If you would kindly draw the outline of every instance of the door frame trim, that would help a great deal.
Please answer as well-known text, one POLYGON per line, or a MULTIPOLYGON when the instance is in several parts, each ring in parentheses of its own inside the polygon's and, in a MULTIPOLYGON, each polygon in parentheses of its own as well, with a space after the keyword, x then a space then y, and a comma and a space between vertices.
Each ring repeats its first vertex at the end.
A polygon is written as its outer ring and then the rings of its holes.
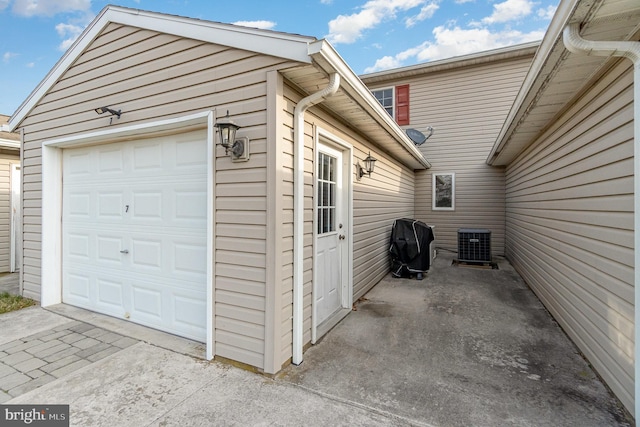
POLYGON ((211 110, 179 117, 89 132, 45 141, 42 145, 42 210, 41 253, 42 271, 48 273, 41 276, 41 307, 62 303, 62 148, 68 148, 129 140, 138 137, 145 138, 203 129, 207 130, 207 266, 206 292, 207 296, 206 341, 206 359, 211 360, 215 354, 214 327, 214 292, 213 283, 215 259, 214 219, 215 211, 214 185, 215 167, 214 155, 215 146, 214 142, 215 132, 214 123, 215 111, 211 110))
POLYGON ((353 146, 325 129, 317 127, 314 140, 313 203, 313 271, 311 329, 311 343, 315 344, 323 335, 350 312, 353 302, 353 167, 353 146), (317 233, 317 220, 316 215, 317 197, 316 175, 317 171, 319 147, 323 145, 342 152, 343 160, 343 184, 347 185, 342 197, 345 202, 344 215, 348 224, 345 231, 346 241, 346 254, 342 255, 345 263, 342 273, 341 309, 327 319, 323 328, 319 331, 317 308, 314 302, 317 283, 317 262, 316 251, 318 234, 317 233))

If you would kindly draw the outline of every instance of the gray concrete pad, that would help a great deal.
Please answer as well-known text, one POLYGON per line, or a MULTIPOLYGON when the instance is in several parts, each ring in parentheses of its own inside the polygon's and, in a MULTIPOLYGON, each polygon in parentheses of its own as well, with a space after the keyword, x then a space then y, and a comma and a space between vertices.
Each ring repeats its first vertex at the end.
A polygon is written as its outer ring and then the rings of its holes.
POLYGON ((500 260, 498 270, 452 266, 453 254, 441 254, 424 280, 398 279, 389 276, 356 304, 357 311, 351 313, 316 345, 307 351, 301 366, 289 366, 279 378, 318 392, 393 413, 406 419, 441 426, 603 426, 628 425, 617 401, 603 385, 538 299, 506 261, 500 260))
POLYGON ((0 316, 4 328, 0 343, 0 358, 10 361, 0 373, 0 403, 25 403, 70 404, 72 426, 114 426, 305 425, 314 426, 337 425, 369 426, 386 425, 451 426, 630 426, 617 403, 530 290, 505 260, 499 260, 500 270, 452 267, 452 255, 439 256, 431 271, 423 281, 387 277, 359 302, 354 311, 305 354, 305 362, 300 367, 290 366, 274 380, 227 365, 202 360, 204 345, 127 322, 63 305, 52 308, 56 313, 35 307, 0 316), (11 393, 5 392, 2 383, 11 384, 11 393))
POLYGON ((215 362, 209 363, 143 343, 139 343, 111 356, 7 402, 11 404, 30 404, 35 402, 51 404, 70 404, 71 426, 175 426, 276 425, 359 425, 373 426, 406 425, 403 421, 395 417, 372 411, 311 392, 290 384, 276 382, 268 378, 215 362))
MULTIPOLYGON (((47 310, 65 317, 93 325, 101 329, 129 337, 138 341, 142 341, 163 348, 187 355, 199 358, 204 359, 206 355, 206 346, 202 343, 166 333, 161 331, 139 325, 126 320, 104 315, 87 310, 64 304, 55 305, 47 307, 47 310)), ((130 343, 118 341, 113 344, 117 346, 125 346, 130 343)), ((101 339, 101 341, 107 342, 109 338, 101 339)))
POLYGON ((0 320, 2 323, 2 332, 0 335, 0 345, 24 337, 32 335, 36 333, 46 331, 49 335, 49 330, 56 327, 72 321, 68 318, 45 310, 38 306, 33 306, 20 310, 0 315, 0 320))

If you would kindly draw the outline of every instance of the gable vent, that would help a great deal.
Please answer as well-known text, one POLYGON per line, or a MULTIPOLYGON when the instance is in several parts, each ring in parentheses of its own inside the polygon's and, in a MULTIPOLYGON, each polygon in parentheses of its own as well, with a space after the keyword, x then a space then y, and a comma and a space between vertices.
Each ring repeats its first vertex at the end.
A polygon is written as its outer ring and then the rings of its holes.
POLYGON ((458 229, 458 261, 467 262, 482 262, 491 263, 491 231, 486 229, 467 229, 458 229))

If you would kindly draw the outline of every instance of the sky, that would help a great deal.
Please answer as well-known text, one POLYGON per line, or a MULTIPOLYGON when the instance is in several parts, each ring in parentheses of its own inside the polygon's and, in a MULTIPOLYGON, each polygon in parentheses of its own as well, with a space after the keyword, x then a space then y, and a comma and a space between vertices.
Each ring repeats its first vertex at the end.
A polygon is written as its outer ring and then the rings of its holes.
POLYGON ((107 4, 271 30, 327 39, 358 75, 473 53, 542 39, 559 0, 229 0, 121 0, 103 1, 81 0, 0 0, 0 114, 12 115, 32 92, 85 28, 107 4))

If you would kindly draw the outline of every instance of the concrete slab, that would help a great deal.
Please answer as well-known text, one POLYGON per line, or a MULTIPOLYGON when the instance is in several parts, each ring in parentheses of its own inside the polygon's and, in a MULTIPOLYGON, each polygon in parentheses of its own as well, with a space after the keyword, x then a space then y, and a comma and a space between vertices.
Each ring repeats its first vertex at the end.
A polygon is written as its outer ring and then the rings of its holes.
POLYGON ((322 393, 393 413, 409 420, 443 426, 497 425, 538 426, 603 426, 628 425, 616 399, 602 384, 537 298, 507 262, 500 259, 499 270, 452 267, 453 255, 438 256, 431 272, 421 281, 388 277, 356 304, 357 309, 339 324, 317 345, 306 351, 302 366, 289 366, 279 378, 322 393))
POLYGON ((364 425, 370 426, 405 425, 400 420, 305 390, 289 384, 279 383, 258 375, 214 362, 205 362, 143 343, 139 343, 111 356, 7 402, 11 404, 42 402, 49 404, 70 404, 71 426, 87 426, 196 425, 364 425))
POLYGON ((45 310, 38 306, 33 306, 20 310, 0 315, 0 320, 2 323, 2 334, 0 334, 0 345, 19 339, 19 338, 35 334, 39 332, 47 331, 57 326, 62 325, 71 321, 69 318, 45 310))
POLYGON ((0 378, 0 403, 70 404, 72 425, 112 426, 165 425, 409 425, 432 426, 503 425, 526 426, 630 426, 614 397, 609 393, 530 290, 505 260, 499 261, 499 271, 451 267, 452 256, 441 256, 423 281, 387 278, 356 304, 356 309, 305 354, 305 361, 300 367, 290 366, 275 380, 218 363, 203 361, 204 345, 124 321, 62 305, 54 307, 53 312, 34 307, 1 316, 3 332, 0 343, 0 356, 31 370, 31 359, 19 358, 55 343, 61 351, 43 358, 48 364, 24 373, 7 366, 0 378), (72 346, 87 340, 97 341, 86 351, 76 346, 72 354, 59 343, 72 346))
POLYGON ((131 338, 120 339, 116 342, 112 342, 113 345, 124 348, 132 344, 132 340, 141 341, 182 354, 204 359, 206 354, 206 346, 201 343, 136 324, 126 320, 100 314, 76 307, 64 304, 60 304, 47 307, 49 311, 83 323, 93 325, 99 328, 131 338))

